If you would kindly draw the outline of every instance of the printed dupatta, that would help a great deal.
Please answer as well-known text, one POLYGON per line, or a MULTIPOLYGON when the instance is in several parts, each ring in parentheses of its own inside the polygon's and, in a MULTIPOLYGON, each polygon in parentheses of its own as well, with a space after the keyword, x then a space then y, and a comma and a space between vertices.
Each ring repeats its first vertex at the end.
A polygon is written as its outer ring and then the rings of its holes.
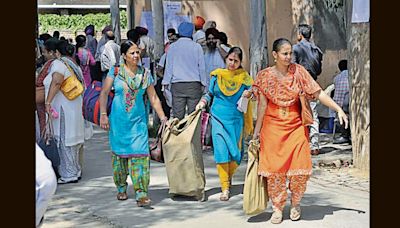
POLYGON ((124 88, 125 110, 125 111, 130 112, 130 111, 133 107, 135 103, 136 96, 138 92, 139 89, 145 89, 149 86, 150 86, 152 82, 152 78, 147 69, 141 66, 138 66, 135 76, 131 77, 126 71, 124 62, 121 58, 118 76, 121 80, 125 82, 127 86, 125 87, 124 88))

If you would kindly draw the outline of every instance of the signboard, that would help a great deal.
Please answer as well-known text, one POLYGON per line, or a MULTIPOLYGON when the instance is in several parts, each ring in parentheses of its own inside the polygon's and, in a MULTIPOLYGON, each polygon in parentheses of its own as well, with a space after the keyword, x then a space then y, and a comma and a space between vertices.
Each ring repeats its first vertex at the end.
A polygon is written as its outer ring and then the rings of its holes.
MULTIPOLYGON (((191 17, 187 15, 181 15, 182 7, 182 3, 180 2, 172 2, 166 1, 163 6, 164 14, 164 39, 166 43, 168 40, 167 35, 167 31, 169 28, 173 28, 177 31, 178 26, 183 22, 192 22, 191 17)), ((140 26, 147 28, 149 30, 149 34, 148 35, 153 38, 154 37, 154 33, 152 17, 152 12, 150 11, 142 11, 142 13, 140 21, 140 26)))
POLYGON ((370 16, 370 1, 368 0, 353 0, 352 15, 351 23, 358 23, 369 22, 370 16))

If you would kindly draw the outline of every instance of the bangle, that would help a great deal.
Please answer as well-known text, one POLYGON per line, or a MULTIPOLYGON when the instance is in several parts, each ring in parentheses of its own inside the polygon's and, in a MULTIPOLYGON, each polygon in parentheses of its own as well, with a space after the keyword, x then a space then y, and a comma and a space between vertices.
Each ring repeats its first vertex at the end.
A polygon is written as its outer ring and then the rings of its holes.
POLYGON ((107 115, 107 113, 106 112, 102 112, 101 115, 107 115))
POLYGON ((46 101, 45 105, 51 105, 51 103, 47 103, 46 101))

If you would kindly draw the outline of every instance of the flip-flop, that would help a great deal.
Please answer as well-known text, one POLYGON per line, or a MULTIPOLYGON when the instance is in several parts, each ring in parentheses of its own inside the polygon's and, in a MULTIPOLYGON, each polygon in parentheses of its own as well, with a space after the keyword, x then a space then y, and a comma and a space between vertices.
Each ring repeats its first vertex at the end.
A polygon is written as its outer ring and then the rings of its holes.
POLYGON ((151 199, 147 197, 143 197, 138 200, 137 201, 137 205, 138 207, 142 207, 149 206, 151 203, 151 199))
POLYGON ((225 190, 221 193, 220 198, 220 200, 223 201, 228 201, 230 197, 230 195, 229 197, 230 191, 229 190, 225 190))
POLYGON ((127 200, 128 198, 128 197, 126 192, 122 192, 124 193, 118 193, 117 195, 117 199, 122 201, 123 200, 127 200))
POLYGON ((292 221, 296 221, 300 219, 301 215, 301 213, 300 206, 292 206, 290 210, 290 218, 292 221))
POLYGON ((271 218, 271 223, 274 224, 279 224, 281 223, 283 219, 283 215, 281 211, 277 210, 275 210, 272 215, 271 218))

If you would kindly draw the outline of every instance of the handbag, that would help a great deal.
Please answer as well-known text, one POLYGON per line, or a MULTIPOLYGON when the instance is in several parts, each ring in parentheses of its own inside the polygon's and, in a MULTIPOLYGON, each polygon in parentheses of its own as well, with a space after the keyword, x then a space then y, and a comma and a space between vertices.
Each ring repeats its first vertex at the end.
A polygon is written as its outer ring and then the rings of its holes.
POLYGON ((295 77, 300 85, 300 91, 299 96, 301 107, 301 115, 302 123, 304 126, 308 126, 313 124, 313 113, 309 102, 305 95, 303 88, 304 88, 303 85, 297 75, 295 77))
POLYGON ((58 148, 56 140, 54 137, 51 117, 47 114, 47 117, 46 126, 43 130, 41 134, 41 137, 38 143, 39 147, 43 150, 46 157, 52 162, 52 166, 55 173, 58 178, 59 176, 58 171, 58 167, 60 164, 60 160, 58 148))
POLYGON ((201 119, 201 141, 203 146, 212 146, 211 128, 212 128, 211 118, 211 114, 207 112, 202 112, 201 119))
POLYGON ((68 100, 73 100, 83 93, 84 89, 82 83, 80 82, 75 74, 68 64, 65 64, 68 68, 71 73, 71 76, 65 79, 61 85, 61 87, 60 89, 64 95, 68 100))
POLYGON ((162 138, 166 125, 166 121, 163 121, 159 127, 156 137, 155 141, 150 145, 150 158, 155 161, 159 162, 164 163, 164 159, 162 147, 162 138))
POLYGON ((265 179, 263 176, 258 175, 258 159, 260 147, 260 143, 258 139, 256 140, 250 140, 248 150, 248 161, 245 179, 243 191, 243 208, 244 212, 248 215, 253 215, 261 213, 266 209, 268 201, 268 197, 267 186, 265 179))
MULTIPOLYGON (((212 95, 209 91, 208 95, 212 98, 211 99, 208 105, 206 105, 206 111, 204 112, 202 112, 201 119, 201 139, 202 145, 207 147, 211 147, 213 146, 212 139, 212 135, 211 133, 212 129, 211 112, 211 108, 214 98, 213 93, 212 95)), ((216 81, 214 81, 214 86, 215 88, 216 81)))
POLYGON ((36 94, 35 92, 36 100, 36 104, 44 104, 45 102, 45 87, 43 86, 36 86, 36 94))
MULTIPOLYGON (((102 82, 100 81, 93 81, 91 85, 92 86, 87 87, 84 93, 82 107, 82 112, 84 119, 97 125, 100 125, 100 104, 99 99, 102 88, 102 82)), ((106 109, 107 115, 109 115, 111 111, 111 108, 114 96, 115 95, 113 91, 110 91, 107 98, 107 104, 106 109)), ((118 73, 118 67, 116 67, 114 73, 115 77, 118 73)))
POLYGON ((301 115, 302 123, 304 126, 308 126, 313 124, 313 116, 310 104, 304 93, 299 95, 301 106, 301 115))

